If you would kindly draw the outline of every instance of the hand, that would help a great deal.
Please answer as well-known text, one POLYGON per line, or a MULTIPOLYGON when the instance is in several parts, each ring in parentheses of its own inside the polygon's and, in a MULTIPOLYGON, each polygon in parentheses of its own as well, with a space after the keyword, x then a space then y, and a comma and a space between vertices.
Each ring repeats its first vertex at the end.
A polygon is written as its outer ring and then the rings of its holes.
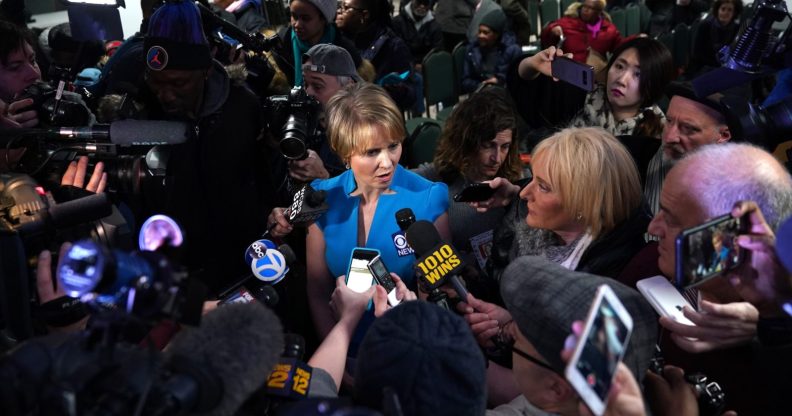
POLYGON ((2 100, 0 100, 0 127, 5 128, 21 128, 21 126, 8 115, 8 105, 2 100))
MULTIPOLYGON (((44 250, 39 255, 37 260, 36 277, 36 288, 40 305, 66 296, 65 292, 61 286, 58 280, 53 278, 52 271, 51 254, 48 250, 44 250)), ((68 333, 75 332, 85 329, 89 317, 87 316, 73 323, 65 326, 47 326, 51 332, 64 332, 68 333)), ((59 259, 63 259, 68 251, 71 247, 71 243, 66 242, 61 245, 59 253, 59 259)))
POLYGON ((343 275, 336 279, 336 288, 331 295, 330 306, 334 313, 335 317, 338 322, 344 322, 348 324, 352 327, 356 326, 366 309, 374 294, 375 286, 370 287, 365 293, 359 293, 349 289, 345 282, 347 277, 343 275))
POLYGON ((487 84, 496 85, 498 84, 498 80, 497 77, 494 76, 482 81, 482 84, 487 84))
POLYGON ((748 234, 739 236, 737 240, 739 247, 749 251, 750 255, 746 257, 742 266, 730 272, 726 275, 732 285, 745 300, 756 306, 761 316, 766 317, 783 316, 784 312, 779 305, 792 298, 792 278, 780 262, 775 249, 775 235, 766 222, 756 203, 751 201, 743 201, 737 203, 732 211, 732 216, 738 218, 747 214, 749 221, 748 234))
MULTIPOLYGON (((375 285, 375 291, 373 300, 374 304, 374 313, 376 317, 380 317, 392 307, 388 303, 388 294, 383 287, 379 285, 375 285)), ((391 272, 390 274, 392 279, 396 286, 396 297, 400 302, 404 302, 417 300, 417 296, 414 292, 410 291, 397 274, 391 272)))
MULTIPOLYGON (((61 180, 61 185, 66 186, 74 186, 79 188, 83 188, 89 160, 87 156, 80 156, 78 160, 70 162, 68 167, 61 180)), ((103 193, 107 183, 107 174, 104 170, 104 166, 103 162, 97 162, 93 172, 85 190, 96 193, 103 193)))
POLYGON ((562 37, 563 35, 563 30, 561 26, 556 26, 551 29, 551 33, 557 37, 562 37))
MULTIPOLYGON (((37 126, 39 123, 37 112, 31 107, 34 103, 33 98, 26 98, 21 100, 15 101, 8 105, 4 108, 0 108, 0 112, 5 118, 13 123, 16 123, 17 127, 26 128, 31 128, 37 126)), ((11 128, 13 125, 9 125, 11 128)))
POLYGON ((739 302, 724 304, 719 304, 703 300, 700 304, 701 312, 697 312, 688 306, 683 307, 683 315, 691 320, 696 326, 682 324, 668 317, 660 317, 660 324, 671 332, 672 340, 683 350, 693 353, 697 353, 730 347, 746 343, 756 336, 759 313, 756 308, 746 302, 739 302))
POLYGON ((302 160, 293 160, 289 161, 289 172, 292 177, 298 181, 307 182, 316 179, 320 179, 329 178, 329 173, 325 168, 323 162, 316 152, 310 149, 306 152, 308 153, 306 158, 302 160))
POLYGON ((288 221, 286 217, 287 209, 285 208, 275 207, 269 214, 267 222, 270 235, 274 237, 282 237, 289 234, 293 230, 293 226, 288 221))
POLYGON ((496 189, 496 191, 491 198, 485 201, 471 202, 468 204, 482 214, 491 208, 506 207, 514 200, 514 196, 520 193, 520 187, 511 183, 508 179, 499 177, 497 177, 492 180, 483 182, 489 184, 491 188, 496 189))
MULTIPOLYGON (((572 59, 572 54, 565 54, 562 50, 552 46, 549 47, 533 56, 525 58, 520 62, 518 70, 520 77, 524 79, 534 79, 540 73, 548 76, 552 76, 552 71, 551 64, 555 57, 564 56, 572 59)), ((554 77, 555 82, 559 80, 554 77)))
POLYGON ((479 344, 485 347, 489 347, 493 345, 491 338, 497 334, 501 329, 501 327, 512 321, 512 317, 506 309, 494 304, 482 301, 476 298, 472 294, 468 294, 467 302, 460 302, 457 306, 458 311, 462 312, 466 321, 470 327, 479 344))
MULTIPOLYGON (((628 367, 620 361, 615 372, 613 381, 608 396, 607 403, 604 414, 612 416, 642 416, 646 414, 643 401, 641 390, 636 380, 628 367)), ((572 324, 572 332, 565 341, 564 348, 561 352, 561 358, 567 364, 572 357, 574 350, 581 335, 585 325, 583 321, 574 321, 572 324)), ((587 407, 581 400, 578 410, 581 415, 593 415, 587 407)))
POLYGON ((647 371, 644 381, 645 390, 648 404, 653 415, 657 416, 698 415, 698 405, 696 393, 693 386, 686 381, 684 377, 684 371, 680 368, 668 365, 663 368, 663 375, 658 375, 650 371, 647 371))

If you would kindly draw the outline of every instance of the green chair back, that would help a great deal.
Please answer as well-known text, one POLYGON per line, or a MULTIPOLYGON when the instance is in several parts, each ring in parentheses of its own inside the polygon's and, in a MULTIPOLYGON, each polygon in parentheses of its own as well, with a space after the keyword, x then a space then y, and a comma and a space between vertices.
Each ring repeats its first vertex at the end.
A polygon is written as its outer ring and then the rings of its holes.
POLYGON ((406 156, 407 167, 414 168, 423 163, 432 161, 442 129, 441 123, 437 121, 429 119, 424 119, 414 130, 408 138, 404 148, 406 156))
POLYGON ((560 5, 560 12, 563 16, 563 14, 569 7, 571 5, 577 1, 575 0, 561 0, 560 5))
POLYGON ((673 29, 673 43, 674 47, 672 50, 672 54, 674 59, 675 67, 680 68, 684 68, 687 66, 690 54, 690 47, 691 43, 690 38, 691 36, 689 27, 685 23, 680 23, 673 29))
POLYGON ((560 18, 559 4, 557 0, 542 0, 540 7, 541 15, 541 22, 543 27, 549 23, 556 20, 560 18))
POLYGON ((457 95, 461 95, 462 87, 461 88, 464 66, 465 58, 467 50, 466 46, 464 42, 460 42, 453 48, 452 55, 454 67, 454 75, 455 91, 457 95))
POLYGON ((539 0, 529 0, 527 9, 531 23, 532 27, 532 33, 538 36, 542 28, 541 24, 539 20, 539 0))
POLYGON ((424 80, 424 94, 427 108, 428 107, 442 102, 444 107, 448 107, 452 106, 458 102, 458 96, 455 89, 454 62, 451 54, 445 51, 439 50, 427 55, 424 59, 422 69, 422 73, 424 80))
POLYGON ((634 3, 629 3, 625 9, 626 19, 626 32, 621 34, 624 36, 629 36, 637 34, 641 32, 640 9, 638 5, 634 3))
POLYGON ((610 12, 610 16, 613 24, 618 30, 624 37, 627 29, 626 26, 626 15, 625 10, 619 7, 614 7, 610 12))

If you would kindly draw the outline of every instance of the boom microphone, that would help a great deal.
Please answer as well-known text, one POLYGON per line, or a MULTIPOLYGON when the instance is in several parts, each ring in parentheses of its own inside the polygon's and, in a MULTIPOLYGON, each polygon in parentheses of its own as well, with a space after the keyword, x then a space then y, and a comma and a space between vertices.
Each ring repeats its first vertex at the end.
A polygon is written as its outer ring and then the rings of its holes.
POLYGON ((221 380, 223 393, 221 401, 211 411, 211 415, 233 415, 250 395, 263 385, 266 376, 273 368, 284 345, 282 326, 274 313, 264 306, 254 302, 246 304, 234 304, 215 309, 204 316, 200 328, 185 328, 174 338, 168 348, 168 354, 173 357, 180 356, 187 356, 200 363, 221 380))
POLYGON ((106 124, 99 124, 88 127, 67 127, 43 130, 52 136, 72 140, 82 140, 106 142, 123 146, 147 146, 177 144, 184 143, 188 139, 191 128, 188 124, 182 122, 151 120, 121 120, 106 124))

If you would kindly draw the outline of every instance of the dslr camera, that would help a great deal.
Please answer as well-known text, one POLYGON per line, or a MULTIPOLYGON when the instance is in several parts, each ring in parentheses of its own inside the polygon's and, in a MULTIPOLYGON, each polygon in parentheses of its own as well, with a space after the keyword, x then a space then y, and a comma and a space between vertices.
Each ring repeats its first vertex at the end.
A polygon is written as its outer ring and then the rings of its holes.
POLYGON ((294 87, 288 95, 273 96, 266 98, 263 105, 269 130, 273 137, 280 137, 279 148, 285 158, 292 160, 301 160, 307 158, 307 150, 318 137, 318 118, 321 105, 314 97, 308 96, 305 90, 301 87, 294 87))

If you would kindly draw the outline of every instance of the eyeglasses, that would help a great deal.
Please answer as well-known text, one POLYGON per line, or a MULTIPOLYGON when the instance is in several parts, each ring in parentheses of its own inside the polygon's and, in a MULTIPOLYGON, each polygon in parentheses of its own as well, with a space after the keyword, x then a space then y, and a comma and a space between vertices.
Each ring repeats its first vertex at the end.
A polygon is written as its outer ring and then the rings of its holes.
POLYGON ((361 12, 365 11, 366 9, 350 6, 349 6, 344 3, 339 3, 338 8, 341 12, 341 13, 345 13, 349 10, 353 10, 361 12))
POLYGON ((511 347, 511 351, 521 357, 533 363, 554 373, 558 373, 559 372, 548 364, 529 354, 517 348, 512 345, 511 347))

